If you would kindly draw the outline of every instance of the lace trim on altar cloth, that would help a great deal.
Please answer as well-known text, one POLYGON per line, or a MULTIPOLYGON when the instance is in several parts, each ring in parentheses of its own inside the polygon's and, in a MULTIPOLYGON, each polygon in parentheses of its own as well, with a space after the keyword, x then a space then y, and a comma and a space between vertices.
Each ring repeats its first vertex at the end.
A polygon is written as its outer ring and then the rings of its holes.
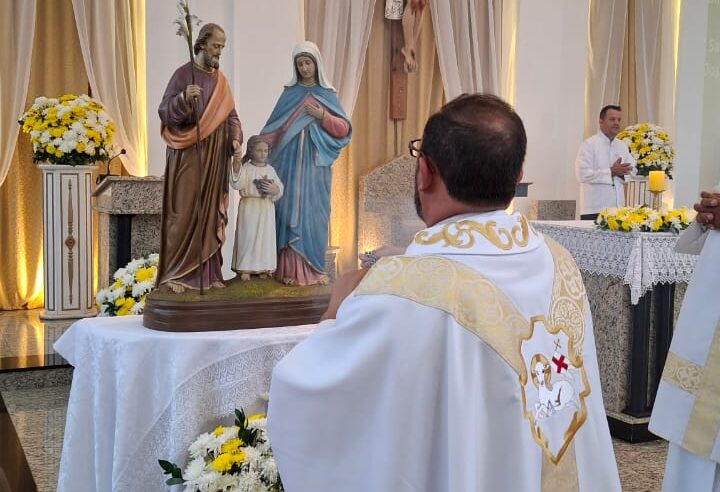
POLYGON ((697 257, 693 255, 677 253, 673 250, 679 236, 671 233, 634 233, 607 231, 553 224, 533 223, 533 227, 538 231, 552 238, 570 252, 581 271, 605 276, 621 278, 630 288, 631 304, 637 304, 641 296, 651 290, 654 285, 671 283, 688 282, 691 278, 697 257))

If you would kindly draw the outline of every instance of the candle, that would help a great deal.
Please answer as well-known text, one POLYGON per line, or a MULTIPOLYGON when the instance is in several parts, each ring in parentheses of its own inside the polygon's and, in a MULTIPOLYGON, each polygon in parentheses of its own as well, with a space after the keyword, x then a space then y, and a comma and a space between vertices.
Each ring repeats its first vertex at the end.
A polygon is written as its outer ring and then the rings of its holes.
POLYGON ((664 171, 650 171, 649 174, 648 187, 649 191, 654 192, 660 192, 664 191, 665 187, 665 175, 664 171))

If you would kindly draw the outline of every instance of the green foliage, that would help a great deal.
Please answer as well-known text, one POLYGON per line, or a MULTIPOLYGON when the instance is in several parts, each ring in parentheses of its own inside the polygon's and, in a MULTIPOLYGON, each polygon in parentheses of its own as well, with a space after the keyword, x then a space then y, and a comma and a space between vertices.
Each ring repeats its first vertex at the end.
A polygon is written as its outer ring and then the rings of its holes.
POLYGON ((163 474, 171 475, 171 477, 166 480, 166 485, 177 485, 185 483, 185 481, 182 476, 182 470, 177 466, 175 464, 165 460, 158 460, 159 464, 163 470, 163 474))

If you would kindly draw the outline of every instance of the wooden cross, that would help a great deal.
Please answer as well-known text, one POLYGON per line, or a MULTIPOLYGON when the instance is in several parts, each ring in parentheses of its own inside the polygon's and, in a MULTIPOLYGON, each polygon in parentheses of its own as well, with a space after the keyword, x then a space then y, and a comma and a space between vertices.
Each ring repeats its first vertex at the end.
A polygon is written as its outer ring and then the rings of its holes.
POLYGON ((404 45, 404 40, 402 24, 401 20, 391 20, 391 67, 390 90, 390 105, 389 110, 390 118, 394 120, 405 120, 407 117, 407 97, 408 75, 404 69, 404 57, 401 50, 404 45))

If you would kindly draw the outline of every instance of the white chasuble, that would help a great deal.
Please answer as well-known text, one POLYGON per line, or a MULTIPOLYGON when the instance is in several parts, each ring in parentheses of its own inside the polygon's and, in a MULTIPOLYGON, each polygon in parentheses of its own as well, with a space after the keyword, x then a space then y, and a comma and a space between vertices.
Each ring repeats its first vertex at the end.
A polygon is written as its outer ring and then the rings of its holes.
POLYGON ((654 433, 670 441, 663 491, 675 490, 720 491, 720 392, 720 231, 707 231, 702 238, 698 236, 699 227, 696 223, 684 233, 679 242, 690 252, 699 245, 702 249, 685 295, 655 401, 649 428, 654 433))
POLYGON ((536 233, 521 215, 498 212, 457 216, 418 233, 404 256, 382 258, 338 310, 337 319, 321 323, 315 333, 300 344, 276 366, 272 379, 268 429, 279 470, 289 491, 555 491, 620 491, 619 479, 602 402, 590 313, 581 277, 570 255, 560 246, 536 233))

